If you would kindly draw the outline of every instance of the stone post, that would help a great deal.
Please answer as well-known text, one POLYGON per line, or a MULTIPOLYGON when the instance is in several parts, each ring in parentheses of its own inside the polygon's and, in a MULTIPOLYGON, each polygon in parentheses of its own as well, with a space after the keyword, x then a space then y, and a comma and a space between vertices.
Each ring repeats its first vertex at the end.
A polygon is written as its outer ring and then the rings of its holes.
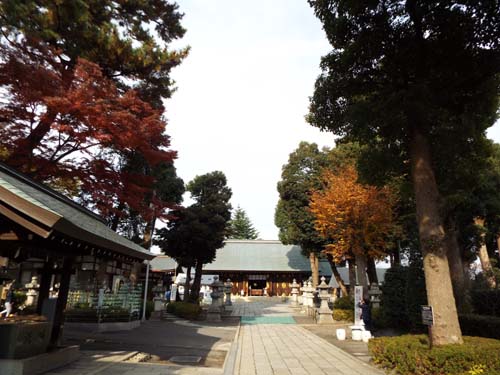
POLYGON ((382 292, 379 287, 376 283, 372 283, 368 292, 370 299, 371 306, 374 308, 379 308, 380 306, 380 299, 382 292))
POLYGON ((298 304, 298 299, 299 289, 297 289, 301 286, 296 282, 296 279, 293 279, 293 283, 291 285, 291 290, 292 300, 291 302, 292 306, 297 306, 298 304))
POLYGON ((154 311, 160 311, 164 310, 165 304, 165 289, 162 281, 159 281, 157 285, 152 288, 152 292, 154 293, 154 299, 153 297, 154 305, 154 311))
POLYGON ((211 285, 212 291, 211 295, 212 299, 212 302, 208 309, 207 314, 207 321, 212 322, 221 322, 221 308, 220 301, 222 294, 220 290, 222 283, 219 281, 217 276, 215 276, 214 281, 211 285))
POLYGON ((321 301, 320 307, 318 311, 318 317, 317 324, 333 324, 333 320, 332 313, 328 305, 328 301, 330 297, 329 292, 330 288, 325 282, 326 278, 322 275, 320 285, 318 285, 319 294, 318 294, 321 301))
POLYGON ((27 306, 36 306, 37 304, 38 291, 40 286, 38 282, 38 278, 37 276, 33 276, 30 283, 25 284, 25 286, 28 290, 26 294, 27 298, 25 304, 27 306))
POLYGON ((225 299, 225 305, 226 309, 230 309, 231 305, 232 307, 231 295, 232 287, 233 285, 229 277, 224 285, 224 291, 226 296, 225 299))

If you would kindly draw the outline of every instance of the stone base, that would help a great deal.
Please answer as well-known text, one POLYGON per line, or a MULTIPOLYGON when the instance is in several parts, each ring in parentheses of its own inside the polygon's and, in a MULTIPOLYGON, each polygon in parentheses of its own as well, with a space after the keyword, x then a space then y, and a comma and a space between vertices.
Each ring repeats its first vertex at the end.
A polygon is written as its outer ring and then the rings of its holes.
POLYGON ((317 320, 317 324, 334 324, 332 313, 331 312, 327 314, 325 314, 319 313, 318 316, 317 320))
POLYGON ((79 346, 71 346, 59 349, 54 351, 27 358, 17 360, 9 359, 0 359, 0 371, 2 375, 38 375, 66 365, 78 359, 80 356, 79 346))
POLYGON ((140 320, 135 320, 128 322, 116 322, 94 323, 82 323, 76 322, 72 323, 66 322, 64 323, 65 327, 77 330, 82 330, 90 332, 113 332, 120 331, 131 330, 140 326, 141 322, 140 320))
POLYGON ((209 322, 221 322, 221 316, 220 312, 212 312, 208 311, 207 314, 206 321, 209 322))

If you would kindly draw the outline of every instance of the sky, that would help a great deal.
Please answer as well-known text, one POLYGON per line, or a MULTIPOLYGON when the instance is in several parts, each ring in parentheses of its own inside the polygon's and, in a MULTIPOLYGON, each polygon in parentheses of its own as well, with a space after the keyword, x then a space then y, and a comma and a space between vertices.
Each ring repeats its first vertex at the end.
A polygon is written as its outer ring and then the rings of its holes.
MULTIPOLYGON (((287 162, 289 154, 297 148, 300 141, 316 142, 319 146, 334 146, 332 133, 322 133, 305 122, 304 117, 308 111, 309 96, 313 93, 314 83, 320 72, 320 58, 331 50, 320 24, 305 0, 255 0, 251 1, 233 0, 178 0, 179 10, 185 14, 182 23, 187 30, 186 37, 172 45, 176 47, 191 46, 190 55, 171 73, 178 89, 166 103, 168 124, 167 132, 171 137, 172 149, 179 151, 176 165, 178 174, 187 183, 196 176, 218 170, 223 171, 233 192, 232 207, 241 206, 247 213, 262 239, 278 239, 278 230, 274 225, 274 212, 278 199, 276 186, 280 178, 282 166, 287 162)), ((500 123, 487 133, 498 142, 500 138, 500 123)))
POLYGON ((182 24, 187 30, 185 37, 173 46, 180 47, 191 46, 190 54, 172 75, 178 89, 166 103, 167 133, 171 136, 172 148, 178 151, 176 165, 178 174, 186 183, 196 176, 217 170, 223 171, 233 192, 232 207, 242 206, 263 239, 278 239, 278 230, 274 225, 274 212, 278 199, 276 187, 281 175, 281 168, 287 162, 289 154, 298 147, 300 141, 316 142, 320 146, 334 146, 332 133, 323 133, 307 124, 304 119, 308 109, 309 97, 313 92, 314 82, 319 73, 320 58, 330 50, 319 23, 305 0, 255 0, 251 1, 219 0, 208 1, 196 0, 178 0, 179 10, 185 14, 182 24))

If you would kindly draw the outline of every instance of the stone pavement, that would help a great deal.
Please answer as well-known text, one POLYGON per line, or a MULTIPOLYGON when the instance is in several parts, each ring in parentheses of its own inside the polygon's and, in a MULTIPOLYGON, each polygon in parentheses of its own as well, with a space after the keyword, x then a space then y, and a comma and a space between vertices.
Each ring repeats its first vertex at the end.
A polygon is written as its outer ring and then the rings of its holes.
MULTIPOLYGON (((245 324, 243 319, 239 332, 238 347, 233 373, 238 375, 299 374, 313 375, 320 374, 328 374, 351 375, 359 374, 368 375, 379 375, 383 372, 361 361, 300 326, 288 324, 245 324)), ((283 319, 287 316, 291 318, 294 312, 286 303, 279 303, 273 302, 249 303, 245 306, 235 308, 232 313, 248 313, 250 317, 259 318, 273 317, 283 319)), ((333 327, 324 326, 325 331, 333 327)))
MULTIPOLYGON (((62 368, 45 374, 50 375, 167 375, 171 374, 188 375, 241 375, 296 374, 381 375, 383 372, 354 357, 295 322, 301 321, 297 310, 278 298, 263 298, 237 298, 234 302, 231 314, 233 318, 241 317, 241 324, 239 328, 227 322, 218 326, 203 323, 182 321, 170 322, 147 322, 140 327, 131 331, 106 334, 95 334, 72 332, 68 338, 70 343, 82 342, 82 359, 62 368), (198 356, 203 358, 197 366, 176 364, 171 359, 175 356, 198 356)), ((323 326, 324 332, 334 330, 334 326, 323 326)))

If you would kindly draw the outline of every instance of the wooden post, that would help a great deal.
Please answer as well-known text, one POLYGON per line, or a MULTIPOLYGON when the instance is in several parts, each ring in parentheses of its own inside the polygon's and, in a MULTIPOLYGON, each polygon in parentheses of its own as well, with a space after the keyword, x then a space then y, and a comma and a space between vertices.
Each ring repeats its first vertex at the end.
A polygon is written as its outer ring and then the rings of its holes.
POLYGON ((74 257, 66 256, 63 261, 63 266, 61 272, 60 284, 56 306, 55 311, 52 332, 50 342, 50 347, 56 347, 58 343, 62 330, 64 326, 64 311, 66 307, 69 290, 70 279, 72 271, 73 261, 74 263, 74 257))
POLYGON ((51 282, 52 278, 53 264, 53 260, 50 258, 48 258, 43 267, 41 271, 41 276, 39 292, 36 310, 37 315, 41 315, 44 301, 49 297, 51 282))

